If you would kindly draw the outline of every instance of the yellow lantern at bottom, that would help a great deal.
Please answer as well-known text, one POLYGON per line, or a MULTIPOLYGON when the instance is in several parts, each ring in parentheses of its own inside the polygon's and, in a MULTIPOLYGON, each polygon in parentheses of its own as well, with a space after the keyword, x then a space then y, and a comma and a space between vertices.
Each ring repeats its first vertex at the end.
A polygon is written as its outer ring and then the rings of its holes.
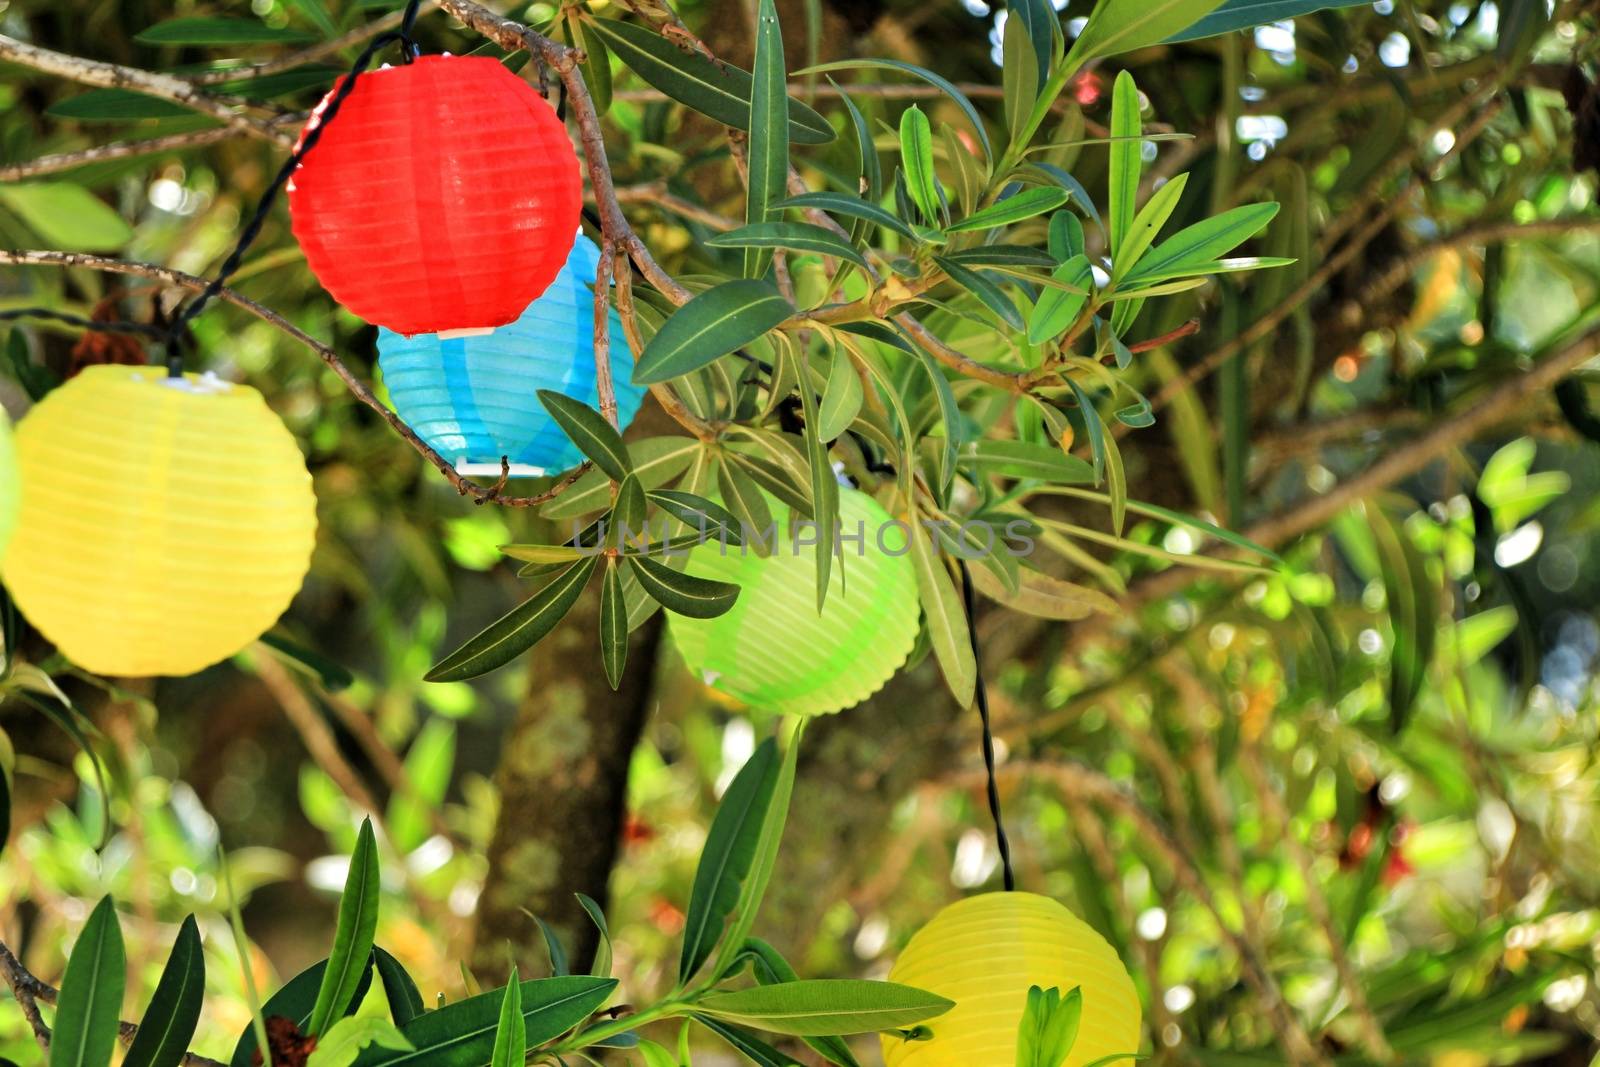
POLYGON ((274 624, 300 587, 315 540, 315 499, 305 462, 292 435, 255 390, 208 375, 169 379, 159 367, 93 366, 49 394, 18 423, 15 438, 23 501, 13 542, 0 565, 0 575, 26 618, 76 664, 95 673, 123 676, 187 675, 240 651, 274 624))
POLYGON ((930 991, 956 1002, 949 1012, 924 1024, 933 1036, 925 1040, 906 1040, 888 1033, 882 1039, 885 1067, 1014 1067, 1017 1038, 1030 987, 1057 988, 1064 995, 1075 986, 1081 989, 1083 1003, 1079 1035, 1063 1067, 1083 1067, 1109 1055, 1137 1053, 1140 1043, 1141 1009, 1133 981, 1113 948, 1099 934, 1056 900, 1024 892, 1000 892, 974 896, 948 906, 912 937, 889 974, 890 980, 930 991))

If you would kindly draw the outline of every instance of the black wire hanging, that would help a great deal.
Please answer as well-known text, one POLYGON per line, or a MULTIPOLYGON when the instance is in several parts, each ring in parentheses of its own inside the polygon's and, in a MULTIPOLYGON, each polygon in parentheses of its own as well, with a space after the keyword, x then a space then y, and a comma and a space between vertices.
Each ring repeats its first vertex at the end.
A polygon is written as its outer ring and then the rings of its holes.
POLYGON ((967 561, 957 558, 962 582, 962 597, 975 664, 975 698, 980 716, 988 802, 995 829, 996 843, 1002 867, 1004 888, 1008 892, 1016 889, 1016 881, 1008 835, 1005 830, 997 779, 996 759, 991 714, 986 684, 981 665, 981 652, 977 635, 975 613, 975 590, 967 561))

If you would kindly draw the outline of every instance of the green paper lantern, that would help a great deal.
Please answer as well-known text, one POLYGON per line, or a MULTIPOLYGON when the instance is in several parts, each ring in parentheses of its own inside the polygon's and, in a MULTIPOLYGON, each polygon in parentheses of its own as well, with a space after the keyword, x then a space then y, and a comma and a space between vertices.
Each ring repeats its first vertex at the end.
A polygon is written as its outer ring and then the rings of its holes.
POLYGON ((9 420, 4 411, 0 409, 0 555, 3 555, 15 525, 19 507, 19 477, 9 420))
POLYGON ((731 612, 709 620, 670 615, 670 633, 689 667, 715 689, 752 707, 783 714, 821 715, 852 707, 880 689, 908 658, 919 628, 919 602, 905 525, 892 518, 870 495, 856 489, 840 488, 839 525, 848 542, 842 539, 831 569, 829 592, 820 615, 817 610, 815 548, 790 530, 788 507, 768 496, 776 534, 773 552, 763 559, 751 549, 709 541, 690 550, 687 573, 740 585, 741 592, 731 612))

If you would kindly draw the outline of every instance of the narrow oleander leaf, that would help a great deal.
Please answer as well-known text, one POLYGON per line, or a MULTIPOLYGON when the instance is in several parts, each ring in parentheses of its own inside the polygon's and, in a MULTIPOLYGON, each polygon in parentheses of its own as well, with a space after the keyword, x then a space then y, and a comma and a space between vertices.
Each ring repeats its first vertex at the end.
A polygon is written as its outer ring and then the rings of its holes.
POLYGON ((1023 190, 976 212, 948 227, 947 231, 953 233, 975 231, 1003 227, 1059 208, 1071 198, 1068 191, 1057 186, 1035 186, 1023 190))
POLYGON ((977 668, 963 603, 948 571, 920 523, 911 523, 910 544, 920 598, 932 648, 950 691, 961 707, 970 706, 975 692, 977 668))
POLYGON ((1125 70, 1119 73, 1114 83, 1110 133, 1114 139, 1109 149, 1108 220, 1110 247, 1116 249, 1122 246, 1133 220, 1142 168, 1141 120, 1138 90, 1131 74, 1125 70))
POLYGON ((1134 217, 1122 242, 1115 251, 1113 262, 1113 279, 1119 279, 1131 271, 1154 243, 1154 239, 1176 208, 1187 181, 1187 174, 1179 174, 1156 190, 1134 217))
POLYGON ((1047 82, 1055 59, 1059 58, 1064 45, 1057 10, 1050 0, 1008 0, 1007 7, 1009 18, 1014 19, 1025 26, 1034 52, 1036 64, 1036 85, 1043 85, 1047 82))
MULTIPOLYGON (((865 256, 845 239, 832 231, 811 223, 779 222, 762 222, 744 226, 715 236, 704 241, 707 246, 722 248, 772 249, 779 248, 842 258, 863 267, 868 266, 865 256)), ((788 206, 785 202, 774 205, 774 209, 788 206)))
POLYGON ((1041 618, 1057 620, 1079 620, 1097 613, 1112 615, 1118 612, 1117 602, 1098 590, 1061 579, 1024 567, 1018 569, 1016 590, 1009 590, 993 572, 983 567, 972 567, 971 572, 976 589, 987 597, 1013 610, 1041 618))
POLYGON ((1262 230, 1277 214, 1279 205, 1275 203, 1259 203, 1240 206, 1188 226, 1154 247, 1129 272, 1129 280, 1156 280, 1176 276, 1172 273, 1187 266, 1199 266, 1216 260, 1262 230))
POLYGON ((1270 23, 1286 21, 1322 10, 1350 7, 1363 6, 1368 0, 1226 0, 1209 12, 1165 39, 1172 43, 1199 39, 1270 23))
POLYGON ((616 557, 607 557, 600 606, 600 639, 603 667, 612 690, 619 689, 628 649, 628 614, 622 579, 622 572, 616 557))
POLYGON ((508 663, 549 633, 570 610, 593 572, 598 557, 591 556, 570 565, 537 593, 469 640, 432 668, 424 678, 428 681, 456 681, 478 676, 508 663))
POLYGON ((695 538, 738 546, 743 544, 743 532, 738 517, 716 502, 696 494, 672 490, 659 490, 648 494, 649 501, 690 528, 695 538))
POLYGON ((305 1062, 305 1067, 351 1067, 363 1051, 370 1047, 402 1052, 411 1050, 412 1046, 394 1022, 377 1016, 350 1016, 337 1021, 318 1040, 315 1048, 305 1062))
POLYGON ((363 820, 341 898, 334 943, 306 1032, 311 1036, 319 1035, 352 1004, 356 989, 368 972, 378 915, 380 892, 377 848, 371 820, 363 820))
POLYGON ((706 579, 680 572, 648 556, 630 555, 627 559, 635 577, 646 592, 669 610, 691 618, 712 618, 724 614, 731 609, 739 594, 739 587, 734 584, 706 579))
POLYGON ((64 182, 10 182, 0 186, 0 204, 14 212, 48 247, 69 251, 113 251, 124 246, 133 237, 133 230, 121 216, 98 197, 78 184, 64 182))
POLYGON ((730 1046, 759 1067, 805 1067, 799 1061, 772 1047, 755 1034, 745 1029, 706 1015, 693 1015, 694 1020, 719 1036, 730 1046))
POLYGON ((648 1040, 642 1040, 636 1048, 644 1063, 644 1067, 682 1067, 681 1061, 673 1053, 663 1046, 648 1040))
POLYGON ((602 908, 593 899, 582 893, 574 893, 580 905, 596 926, 599 934, 599 942, 591 971, 592 975, 598 977, 609 977, 612 963, 612 945, 608 924, 602 908))
POLYGON ((825 442, 831 442, 842 436, 859 413, 864 401, 864 386, 846 348, 837 345, 833 350, 825 386, 818 413, 817 436, 825 442))
POLYGON ((921 213, 923 222, 937 226, 942 217, 943 197, 934 163, 931 128, 925 113, 915 104, 902 113, 899 131, 903 170, 908 194, 921 213))
POLYGON ((882 192, 882 167, 870 126, 853 99, 830 78, 829 82, 838 94, 848 113, 856 136, 857 152, 860 162, 860 191, 870 200, 875 200, 882 192))
POLYGON ((698 1001, 695 1010, 706 1015, 774 1033, 798 1036, 834 1036, 906 1028, 942 1015, 955 1005, 953 1001, 926 991, 891 982, 844 979, 823 979, 788 982, 707 995, 698 1001))
MULTIPOLYGON (((756 16, 755 43, 747 165, 746 232, 753 226, 768 223, 779 213, 775 205, 786 196, 789 165, 786 78, 782 35, 774 0, 759 0, 756 16)), ((745 245, 744 273, 747 278, 759 278, 765 274, 772 260, 771 245, 745 245)))
POLYGON ((1015 304, 1000 285, 983 272, 966 267, 944 256, 934 256, 934 262, 953 281, 975 296, 1007 325, 1016 330, 1024 329, 1025 324, 1015 304))
MULTIPOLYGON (((745 131, 751 127, 752 74, 727 63, 711 60, 691 48, 681 48, 644 26, 607 19, 584 20, 624 64, 646 82, 669 97, 724 124, 745 131)), ((826 118, 799 101, 788 100, 788 138, 800 144, 825 144, 836 135, 826 118)))
POLYGON ((111 897, 106 895, 92 911, 71 951, 58 996, 49 1053, 49 1067, 109 1067, 120 1029, 120 1011, 126 980, 126 957, 117 914, 111 897))
POLYGON ((786 358, 793 361, 799 370, 796 375, 802 403, 803 435, 810 484, 816 539, 814 547, 816 603, 819 614, 824 606, 832 572, 839 493, 839 484, 828 453, 827 441, 819 433, 820 418, 816 393, 812 387, 806 356, 795 346, 785 345, 786 358))
POLYGON ((83 122, 105 122, 170 118, 193 115, 191 110, 170 101, 125 89, 104 88, 77 94, 50 105, 44 112, 48 117, 70 119, 83 122))
MULTIPOLYGON (((750 960, 753 973, 760 984, 768 985, 799 981, 799 977, 784 957, 772 946, 759 938, 748 938, 744 942, 739 956, 750 960)), ((833 1035, 813 1035, 803 1038, 806 1044, 835 1067, 861 1067, 849 1047, 840 1037, 833 1035)))
POLYGON ((504 994, 489 1067, 521 1067, 527 1056, 526 1021, 522 1015, 521 1002, 521 989, 517 967, 513 964, 504 994))
POLYGON ((811 192, 788 198, 775 206, 782 208, 809 208, 818 209, 835 214, 869 221, 914 240, 917 236, 910 226, 891 212, 875 203, 847 193, 831 192, 811 192))
MULTIPOLYGON (((413 1047, 409 1050, 366 1048, 356 1062, 355 1067, 488 1067, 493 1055, 505 999, 503 991, 491 990, 445 1006, 416 1017, 400 1031, 413 1047)), ((519 990, 526 1048, 537 1048, 576 1027, 604 1004, 618 985, 615 979, 586 976, 568 976, 519 982, 519 990)))
POLYGON ((742 529, 750 533, 749 543, 752 550, 763 559, 771 553, 773 539, 768 532, 775 524, 764 493, 752 476, 748 465, 735 462, 718 463, 716 474, 718 490, 731 513, 735 516, 742 529))
POLYGON ((1003 31, 1002 49, 1003 67, 1002 72, 1004 113, 1014 152, 1018 151, 1028 127, 1043 77, 1027 19, 1013 16, 1006 19, 1003 31))
POLYGON ((595 466, 615 480, 621 482, 631 470, 631 460, 618 432, 599 412, 577 399, 552 390, 543 389, 536 391, 540 403, 572 441, 595 466))
POLYGON ((1053 279, 1076 288, 1077 292, 1061 288, 1047 288, 1043 290, 1028 321, 1028 339, 1033 345, 1055 339, 1076 320, 1086 304, 1093 282, 1093 271, 1091 263, 1085 255, 1079 254, 1063 263, 1052 272, 1053 279))
MULTIPOLYGON (((287 982, 261 1006, 262 1018, 278 1016, 288 1019, 304 1034, 308 1025, 327 967, 328 960, 323 960, 302 971, 287 982)), ((247 1026, 239 1039, 229 1060, 229 1067, 250 1067, 260 1062, 256 1057, 258 1045, 254 1026, 247 1026)), ((372 968, 364 970, 352 1002, 359 1005, 370 985, 372 968)))
POLYGON ((1095 6, 1088 21, 1080 32, 1067 58, 1069 66, 1095 58, 1119 54, 1159 43, 1191 26, 1220 6, 1223 0, 1101 0, 1095 6))
POLYGON ((680 984, 687 984, 711 957, 723 935, 726 921, 740 901, 742 886, 754 863, 765 821, 779 777, 780 768, 776 742, 770 738, 762 742, 731 781, 714 816, 698 864, 685 921, 679 973, 680 984))
POLYGON ((795 313, 792 305, 767 281, 740 279, 724 283, 697 295, 668 318, 640 355, 632 377, 636 384, 652 384, 690 373, 763 336, 795 313))
POLYGON ((982 148, 986 162, 993 159, 992 146, 982 119, 972 102, 950 81, 928 69, 900 61, 885 59, 852 59, 811 66, 795 73, 801 75, 824 73, 847 69, 863 69, 892 70, 912 75, 936 87, 963 111, 972 126, 982 148))
POLYGON ((1081 221, 1070 210, 1061 210, 1051 216, 1047 238, 1050 258, 1057 264, 1065 262, 1077 256, 1085 254, 1086 246, 1085 237, 1081 221))
POLYGON ((263 43, 304 43, 316 40, 316 35, 304 31, 285 27, 274 27, 255 19, 205 16, 172 18, 150 26, 135 35, 133 40, 146 44, 169 45, 228 46, 263 43))
POLYGON ((613 86, 609 51, 603 40, 588 20, 579 20, 579 27, 581 43, 585 57, 582 67, 584 79, 594 103, 596 113, 602 116, 610 109, 613 92, 613 86))
POLYGON ((722 976, 744 950, 749 932, 753 927, 775 868, 790 809, 804 724, 801 719, 791 733, 762 824, 750 870, 741 887, 739 900, 734 909, 712 973, 722 976))
POLYGON ((507 557, 529 563, 544 564, 564 564, 574 562, 584 557, 589 552, 574 545, 513 544, 499 545, 499 551, 507 557))
MULTIPOLYGON (((630 468, 646 490, 658 488, 684 472, 693 462, 702 447, 699 441, 691 437, 675 436, 661 436, 640 439, 628 445, 630 468)), ((612 479, 601 470, 591 470, 539 511, 542 517, 555 520, 575 518, 608 508, 612 505, 612 479)))
POLYGON ((375 946, 373 961, 383 987, 394 1023, 401 1028, 426 1010, 415 982, 397 959, 383 948, 375 946))
POLYGON ((621 480, 611 516, 613 535, 618 545, 632 538, 644 535, 647 530, 648 498, 638 478, 631 473, 621 480))
POLYGON ((990 266, 1051 269, 1058 265, 1058 261, 1046 251, 1022 245, 1006 244, 989 244, 944 253, 946 258, 970 267, 990 266))
POLYGON ((1093 466, 1079 457, 1068 455, 1056 447, 1015 440, 984 440, 975 442, 962 451, 961 463, 985 473, 995 473, 1013 477, 1038 479, 1059 484, 1092 484, 1097 480, 1093 466))
POLYGON ((123 1060, 123 1067, 179 1067, 197 1027, 203 1001, 205 982, 205 962, 196 919, 190 914, 182 924, 149 1005, 139 1022, 139 1029, 123 1060))

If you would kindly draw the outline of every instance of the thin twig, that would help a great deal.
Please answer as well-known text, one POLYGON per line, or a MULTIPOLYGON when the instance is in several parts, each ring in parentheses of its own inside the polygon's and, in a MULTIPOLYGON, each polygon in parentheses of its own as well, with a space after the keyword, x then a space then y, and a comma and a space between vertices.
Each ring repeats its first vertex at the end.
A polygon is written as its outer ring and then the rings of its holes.
POLYGON ((276 128, 276 123, 233 109, 244 102, 207 94, 190 81, 170 74, 150 72, 115 64, 73 56, 47 49, 0 34, 0 60, 12 62, 87 85, 105 88, 127 89, 164 99, 216 119, 234 129, 290 148, 293 136, 276 128))
POLYGON ((213 144, 240 136, 236 128, 224 126, 138 141, 116 142, 73 152, 48 155, 26 162, 0 166, 0 181, 12 182, 118 159, 169 152, 213 144))

